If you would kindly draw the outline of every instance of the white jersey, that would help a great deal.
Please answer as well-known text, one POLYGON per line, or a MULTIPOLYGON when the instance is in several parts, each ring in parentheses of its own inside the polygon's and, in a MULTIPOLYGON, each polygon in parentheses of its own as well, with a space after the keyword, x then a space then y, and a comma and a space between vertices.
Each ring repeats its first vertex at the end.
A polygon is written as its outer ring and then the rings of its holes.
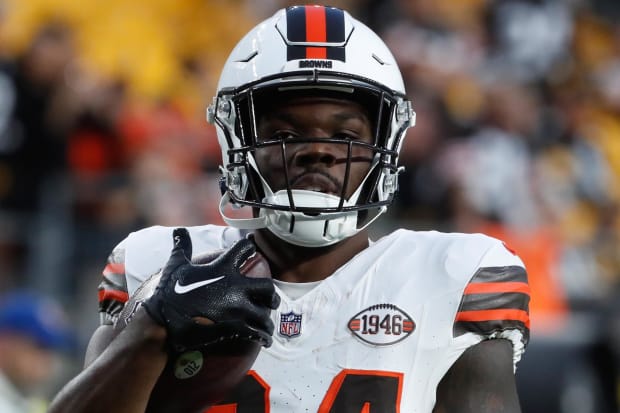
MULTIPOLYGON (((529 334, 528 302, 530 294, 523 262, 500 241, 480 234, 454 234, 398 230, 373 243, 302 297, 292 299, 276 286, 282 300, 278 310, 272 312, 275 329, 273 345, 261 351, 252 369, 240 386, 223 404, 236 404, 237 412, 272 413, 309 412, 431 412, 435 403, 436 389, 444 374, 467 348, 489 338, 507 338, 513 342, 515 367, 521 356, 529 334)), ((154 227, 132 234, 120 244, 111 257, 100 291, 101 303, 109 303, 125 289, 129 297, 141 283, 165 264, 172 248, 172 228, 154 227), (122 269, 127 284, 116 278, 122 269)), ((232 228, 207 225, 189 228, 195 257, 207 251, 229 247, 244 234, 232 228)), ((106 320, 115 318, 114 306, 101 304, 106 320)), ((208 413, 231 411, 216 405, 208 413)))

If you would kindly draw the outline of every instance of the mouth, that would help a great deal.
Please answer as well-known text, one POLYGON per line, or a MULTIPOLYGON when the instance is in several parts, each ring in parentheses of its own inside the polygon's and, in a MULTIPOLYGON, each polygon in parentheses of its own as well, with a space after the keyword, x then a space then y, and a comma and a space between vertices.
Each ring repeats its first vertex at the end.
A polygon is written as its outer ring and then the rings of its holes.
POLYGON ((340 195, 340 186, 335 179, 327 174, 319 172, 306 172, 292 179, 291 189, 296 189, 312 191, 333 195, 340 195))

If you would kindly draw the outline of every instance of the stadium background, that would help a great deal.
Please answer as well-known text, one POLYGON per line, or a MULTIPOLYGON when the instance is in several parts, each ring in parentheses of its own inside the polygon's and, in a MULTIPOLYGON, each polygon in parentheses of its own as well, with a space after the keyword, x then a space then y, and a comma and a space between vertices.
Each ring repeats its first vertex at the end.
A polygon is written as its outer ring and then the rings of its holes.
MULTIPOLYGON (((397 202, 374 231, 377 236, 395 227, 486 233, 504 239, 526 261, 532 288, 532 342, 517 372, 524 413, 616 413, 620 343, 620 203, 620 3, 614 0, 365 0, 330 2, 346 8, 378 32, 397 55, 418 117, 418 125, 410 131, 401 156, 406 168, 397 202)), ((249 28, 289 2, 274 0, 109 0, 104 2, 65 0, 0 0, 0 293, 28 287, 61 301, 75 330, 78 348, 63 357, 54 381, 44 390, 51 394, 79 368, 86 341, 97 324, 96 287, 108 252, 129 232, 147 225, 193 225, 222 222, 217 212, 219 151, 213 129, 204 120, 205 109, 215 92, 215 84, 228 51, 249 28)))

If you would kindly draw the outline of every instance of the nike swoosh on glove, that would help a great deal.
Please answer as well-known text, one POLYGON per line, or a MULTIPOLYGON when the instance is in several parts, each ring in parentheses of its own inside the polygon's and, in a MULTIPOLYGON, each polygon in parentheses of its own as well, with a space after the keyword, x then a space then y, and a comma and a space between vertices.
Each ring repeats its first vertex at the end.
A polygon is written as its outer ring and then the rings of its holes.
POLYGON ((280 299, 275 290, 272 280, 268 278, 250 278, 241 274, 240 267, 257 249, 250 239, 241 239, 216 259, 206 264, 195 264, 191 263, 192 245, 188 231, 184 228, 178 228, 173 231, 174 246, 169 259, 163 270, 161 278, 154 292, 143 304, 146 310, 153 320, 167 329, 168 343, 176 352, 202 348, 210 344, 230 339, 240 339, 258 342, 265 347, 271 346, 274 325, 270 317, 270 311, 279 307, 280 299), (213 323, 198 322, 195 318, 206 318, 213 323))

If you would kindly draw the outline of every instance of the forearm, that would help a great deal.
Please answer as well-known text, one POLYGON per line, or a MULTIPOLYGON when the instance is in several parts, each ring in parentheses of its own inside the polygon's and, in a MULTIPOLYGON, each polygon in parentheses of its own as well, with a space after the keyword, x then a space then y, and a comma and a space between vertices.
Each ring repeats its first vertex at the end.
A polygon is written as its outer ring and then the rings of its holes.
POLYGON ((143 310, 139 310, 132 321, 110 344, 105 351, 64 387, 52 402, 48 413, 92 413, 113 411, 117 413, 144 413, 150 394, 167 361, 167 356, 164 350, 165 336, 164 329, 154 324, 143 310))

